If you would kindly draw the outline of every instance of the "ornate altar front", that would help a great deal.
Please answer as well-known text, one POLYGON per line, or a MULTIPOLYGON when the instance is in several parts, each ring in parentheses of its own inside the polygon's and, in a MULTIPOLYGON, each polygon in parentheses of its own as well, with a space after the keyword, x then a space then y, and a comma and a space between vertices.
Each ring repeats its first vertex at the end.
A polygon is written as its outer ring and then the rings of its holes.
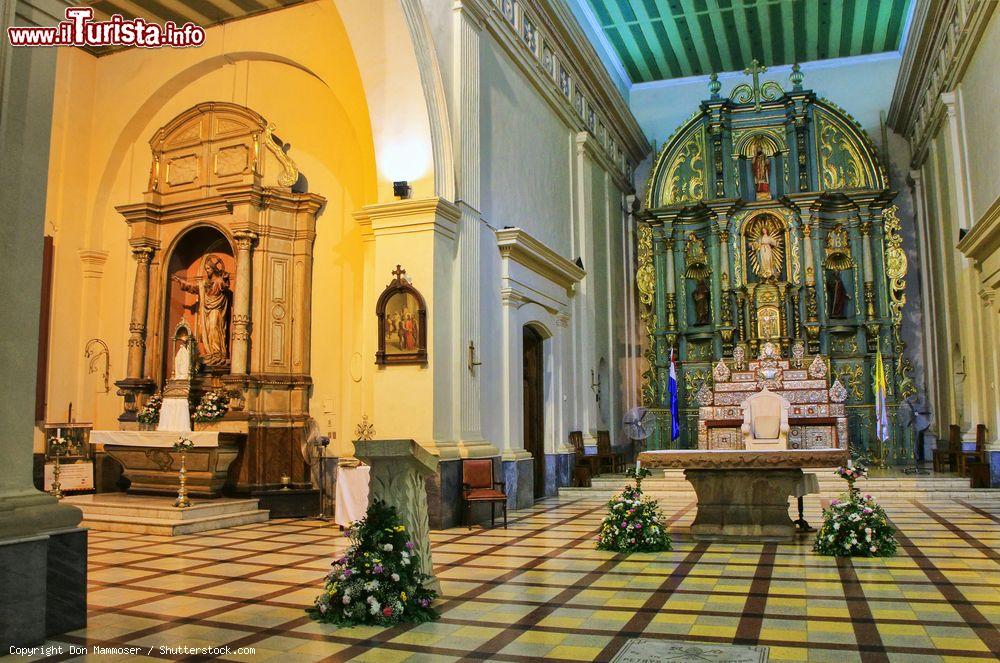
POLYGON ((665 142, 652 167, 638 231, 637 283, 647 340, 643 398, 654 419, 650 449, 720 447, 733 444, 729 422, 741 417, 738 403, 758 387, 761 349, 771 343, 785 387, 781 391, 796 407, 794 443, 805 449, 835 437, 842 446, 849 441, 888 463, 913 457, 894 417, 899 403, 914 391, 902 336, 906 260, 892 191, 872 140, 844 110, 802 87, 802 73, 795 66, 788 87, 760 78, 766 70, 755 62, 746 72, 752 78, 724 96, 715 76, 709 84, 710 98, 665 142), (886 445, 876 441, 872 373, 879 351, 887 374, 891 440, 886 445), (672 349, 677 362, 681 440, 672 440, 667 379, 672 349), (818 356, 828 372, 817 378, 796 363, 795 353, 811 362, 818 356), (831 401, 829 390, 837 379, 846 393, 840 402, 831 401))
POLYGON ((130 249, 136 261, 126 376, 116 383, 124 400, 121 428, 138 429, 137 412, 166 384, 175 367, 171 333, 181 324, 193 332, 190 396, 192 408, 207 391, 224 401, 224 417, 194 424, 196 429, 241 435, 247 441, 230 468, 230 483, 237 494, 280 493, 284 483, 307 490, 312 484, 300 449, 308 416, 310 377, 310 319, 313 247, 317 212, 325 201, 320 195, 298 191, 299 173, 274 133, 275 127, 253 110, 231 103, 209 102, 196 105, 161 127, 152 138, 149 185, 141 202, 117 207, 130 228, 130 249))
POLYGON ((790 403, 787 448, 793 450, 848 448, 849 436, 844 401, 848 393, 838 379, 830 385, 828 379, 828 358, 818 355, 806 361, 802 344, 798 343, 792 348, 793 360, 781 358, 774 343, 765 342, 757 359, 746 362, 742 346, 738 347, 732 360, 719 359, 713 370, 713 388, 704 383, 698 392, 698 449, 744 450, 741 428, 744 418, 743 403, 748 397, 765 389, 780 395, 790 403))

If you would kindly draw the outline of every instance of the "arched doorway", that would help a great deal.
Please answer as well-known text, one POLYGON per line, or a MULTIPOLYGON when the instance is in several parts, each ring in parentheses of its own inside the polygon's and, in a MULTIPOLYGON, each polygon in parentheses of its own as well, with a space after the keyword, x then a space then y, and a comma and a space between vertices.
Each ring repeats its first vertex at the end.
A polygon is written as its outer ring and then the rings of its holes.
POLYGON ((544 369, 543 337, 532 325, 524 325, 523 330, 523 426, 524 430, 523 439, 525 450, 532 454, 533 462, 533 473, 534 495, 536 499, 545 496, 545 464, 544 433, 545 428, 544 369))

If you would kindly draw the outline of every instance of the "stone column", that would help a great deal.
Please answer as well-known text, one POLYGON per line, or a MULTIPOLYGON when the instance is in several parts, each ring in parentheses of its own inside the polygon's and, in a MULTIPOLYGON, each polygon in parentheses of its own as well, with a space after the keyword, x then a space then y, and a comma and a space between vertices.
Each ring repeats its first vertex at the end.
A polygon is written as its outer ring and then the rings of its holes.
POLYGON ((862 273, 865 305, 864 306, 865 318, 871 322, 876 316, 874 281, 874 275, 872 259, 871 242, 871 234, 872 226, 871 222, 866 221, 859 224, 858 227, 860 231, 862 250, 862 273))
POLYGON ((251 313, 250 309, 252 286, 252 248, 258 237, 255 233, 248 231, 239 231, 233 234, 237 248, 236 263, 236 280, 233 305, 232 322, 231 375, 246 375, 248 367, 248 354, 251 329, 251 313))
POLYGON ((8 26, 51 26, 61 19, 66 2, 38 2, 34 0, 15 0, 0 7, 0 140, 0 191, 4 192, 4 223, 0 224, 0 243, 4 248, 4 259, 0 261, 0 280, 4 285, 4 315, 0 323, 0 362, 5 378, 0 385, 0 562, 0 642, 5 646, 39 644, 47 637, 86 625, 86 530, 74 529, 81 519, 80 510, 35 489, 32 481, 34 412, 41 288, 41 270, 50 138, 57 48, 12 48, 6 37, 8 26))
POLYGON ((150 263, 154 252, 154 248, 147 246, 141 246, 131 249, 136 262, 135 281, 134 285, 131 318, 129 326, 130 336, 128 343, 127 378, 132 379, 140 379, 144 377, 144 365, 146 342, 146 323, 148 307, 150 263))

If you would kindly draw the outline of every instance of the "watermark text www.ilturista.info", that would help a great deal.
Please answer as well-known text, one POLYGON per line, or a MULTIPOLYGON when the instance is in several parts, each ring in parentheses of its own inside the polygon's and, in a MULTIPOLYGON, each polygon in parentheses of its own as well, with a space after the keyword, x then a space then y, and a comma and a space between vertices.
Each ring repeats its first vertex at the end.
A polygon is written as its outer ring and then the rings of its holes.
POLYGON ((53 27, 19 26, 7 27, 8 38, 12 46, 120 46, 148 48, 175 47, 179 48, 200 46, 205 40, 205 28, 190 22, 178 27, 172 20, 160 25, 140 18, 128 19, 118 14, 113 15, 106 21, 94 21, 94 10, 90 7, 70 7, 65 10, 65 19, 53 27))

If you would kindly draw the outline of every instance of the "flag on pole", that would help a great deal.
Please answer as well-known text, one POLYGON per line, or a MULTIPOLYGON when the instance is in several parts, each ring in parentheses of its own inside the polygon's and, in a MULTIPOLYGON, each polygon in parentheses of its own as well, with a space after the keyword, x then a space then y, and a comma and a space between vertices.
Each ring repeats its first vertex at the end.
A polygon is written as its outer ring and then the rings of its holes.
POLYGON ((879 343, 877 348, 875 363, 874 389, 876 421, 876 436, 881 442, 885 442, 890 438, 888 421, 887 398, 887 387, 882 357, 879 343))
POLYGON ((676 440, 680 435, 679 414, 678 391, 676 367, 673 348, 671 348, 670 361, 670 365, 668 381, 668 391, 670 398, 670 407, 672 426, 672 433, 671 440, 676 440))

